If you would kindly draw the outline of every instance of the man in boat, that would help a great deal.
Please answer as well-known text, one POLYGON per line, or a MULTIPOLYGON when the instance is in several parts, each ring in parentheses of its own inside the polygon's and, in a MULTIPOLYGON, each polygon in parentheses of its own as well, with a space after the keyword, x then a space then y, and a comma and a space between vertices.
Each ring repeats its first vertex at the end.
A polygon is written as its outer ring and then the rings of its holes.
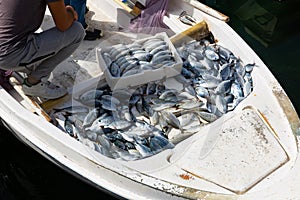
POLYGON ((86 6, 86 0, 64 0, 66 6, 67 5, 71 5, 75 10, 78 14, 78 22, 80 22, 84 28, 86 33, 84 39, 85 40, 90 40, 90 41, 98 39, 102 37, 102 33, 101 30, 95 29, 93 30, 95 31, 87 30, 88 26, 85 19, 85 15, 88 11, 87 7, 86 6))
POLYGON ((0 68, 4 70, 20 71, 25 73, 26 77, 22 85, 23 90, 26 95, 43 97, 49 99, 59 98, 67 93, 66 89, 54 85, 48 81, 49 76, 56 66, 70 56, 78 47, 82 41, 85 35, 82 25, 77 21, 78 15, 71 5, 65 6, 64 0, 1 0, 0 7, 0 68), (44 17, 47 5, 55 22, 55 27, 38 33, 36 32, 41 25, 44 17))

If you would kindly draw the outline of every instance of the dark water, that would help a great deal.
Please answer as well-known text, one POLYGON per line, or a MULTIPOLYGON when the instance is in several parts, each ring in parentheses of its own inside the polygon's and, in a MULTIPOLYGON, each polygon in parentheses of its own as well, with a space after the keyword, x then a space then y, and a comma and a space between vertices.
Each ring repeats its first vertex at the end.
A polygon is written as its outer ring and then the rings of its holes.
POLYGON ((4 127, 0 126, 0 157, 1 155, 0 164, 0 200, 35 200, 74 199, 102 199, 113 200, 114 198, 106 193, 102 192, 70 175, 64 171, 18 140, 7 130, 4 127))
POLYGON ((290 98, 298 113, 300 113, 300 88, 299 90, 300 82, 299 76, 300 74, 300 47, 299 49, 300 41, 300 11, 299 13, 300 4, 300 0, 243 0, 239 1, 227 0, 202 0, 202 1, 222 12, 230 17, 229 25, 240 35, 257 54, 269 68, 290 98))
MULTIPOLYGON (((253 49, 258 54, 281 84, 290 98, 298 113, 300 113, 300 81, 299 77, 300 73, 300 32, 298 31, 300 23, 299 4, 297 0, 293 1, 277 1, 271 0, 259 1, 251 0, 247 1, 219 0, 207 0, 206 3, 227 15, 231 17, 229 24, 253 49), (246 31, 246 28, 251 31, 246 31)), ((22 143, 9 133, 10 132, 0 125, 0 200, 23 200, 74 199, 116 199, 111 196, 104 193, 70 175, 22 143)))

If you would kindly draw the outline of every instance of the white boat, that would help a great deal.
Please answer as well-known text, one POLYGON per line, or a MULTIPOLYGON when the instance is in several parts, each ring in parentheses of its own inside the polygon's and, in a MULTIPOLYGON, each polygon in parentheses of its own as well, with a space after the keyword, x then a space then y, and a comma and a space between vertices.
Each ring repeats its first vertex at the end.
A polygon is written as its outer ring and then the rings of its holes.
MULTIPOLYGON (((251 75, 253 79, 253 89, 250 94, 233 109, 212 122, 202 126, 196 133, 174 139, 174 146, 149 156, 139 159, 127 160, 108 157, 95 150, 91 144, 69 136, 63 129, 58 127, 64 121, 57 116, 58 125, 49 122, 48 115, 55 106, 63 107, 70 105, 77 105, 75 99, 85 91, 96 88, 99 81, 105 80, 104 75, 99 66, 95 55, 98 50, 110 44, 109 42, 122 43, 126 39, 136 39, 136 34, 129 32, 127 28, 132 17, 129 10, 116 0, 92 0, 88 2, 90 10, 90 22, 94 27, 104 29, 105 38, 95 41, 85 41, 70 59, 60 65, 54 72, 52 79, 68 87, 70 95, 56 101, 49 101, 37 105, 19 91, 16 83, 15 89, 8 92, 0 86, 0 116, 3 122, 17 138, 63 169, 91 185, 121 198, 132 199, 214 199, 298 199, 300 195, 300 164, 299 153, 300 123, 299 118, 289 98, 268 68, 256 54, 226 22, 226 16, 217 14, 212 10, 194 1, 170 0, 164 22, 173 32, 169 37, 174 38, 184 31, 189 30, 190 26, 182 23, 178 19, 181 12, 185 11, 192 16, 200 23, 204 19, 219 45, 226 47, 245 63, 256 63, 251 75)), ((45 26, 51 24, 50 16, 45 16, 45 26)))

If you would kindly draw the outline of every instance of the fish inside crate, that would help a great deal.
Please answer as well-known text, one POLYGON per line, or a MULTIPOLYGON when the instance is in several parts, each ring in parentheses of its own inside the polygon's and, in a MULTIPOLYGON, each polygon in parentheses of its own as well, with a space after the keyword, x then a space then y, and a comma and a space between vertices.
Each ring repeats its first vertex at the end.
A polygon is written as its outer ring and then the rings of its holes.
POLYGON ((159 33, 154 36, 138 40, 130 44, 118 44, 113 46, 102 48, 97 48, 96 51, 97 60, 100 67, 104 73, 106 80, 112 90, 126 88, 139 85, 153 81, 175 76, 181 73, 182 65, 182 61, 175 48, 168 37, 166 33, 159 33))

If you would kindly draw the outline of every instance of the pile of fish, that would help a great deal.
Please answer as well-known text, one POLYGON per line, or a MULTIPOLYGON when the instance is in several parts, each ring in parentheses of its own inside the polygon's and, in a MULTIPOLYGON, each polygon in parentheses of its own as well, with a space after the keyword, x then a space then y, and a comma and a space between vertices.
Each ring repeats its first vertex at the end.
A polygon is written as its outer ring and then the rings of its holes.
MULTIPOLYGON (((182 73, 174 77, 156 81, 130 88, 112 91, 105 80, 101 80, 97 88, 85 92, 75 99, 81 106, 73 106, 54 110, 56 115, 64 121, 64 130, 70 135, 104 155, 111 158, 126 160, 135 160, 154 155, 166 149, 173 148, 179 137, 181 141, 191 135, 200 131, 203 125, 214 121, 229 111, 233 110, 253 89, 251 73, 255 64, 245 64, 229 50, 218 44, 209 42, 205 40, 193 41, 183 46, 176 48, 183 61, 182 73), (170 82, 178 85, 175 87, 166 87, 170 82)), ((161 50, 157 49, 155 55, 166 50, 162 48, 161 50)))
POLYGON ((121 77, 128 76, 139 73, 143 71, 150 70, 154 70, 162 67, 173 66, 175 63, 175 59, 172 52, 169 47, 169 44, 160 37, 154 37, 146 40, 133 42, 132 44, 122 44, 113 46, 102 51, 102 57, 112 77, 121 77))
POLYGON ((207 102, 207 106, 212 113, 219 117, 229 111, 233 110, 253 89, 253 82, 251 73, 256 63, 251 63, 244 65, 241 59, 237 57, 228 49, 216 43, 210 44, 209 40, 203 40, 201 41, 193 41, 184 46, 177 48, 179 54, 183 61, 183 65, 182 74, 185 80, 180 81, 188 86, 192 85, 196 95, 200 98, 204 98, 207 102))

